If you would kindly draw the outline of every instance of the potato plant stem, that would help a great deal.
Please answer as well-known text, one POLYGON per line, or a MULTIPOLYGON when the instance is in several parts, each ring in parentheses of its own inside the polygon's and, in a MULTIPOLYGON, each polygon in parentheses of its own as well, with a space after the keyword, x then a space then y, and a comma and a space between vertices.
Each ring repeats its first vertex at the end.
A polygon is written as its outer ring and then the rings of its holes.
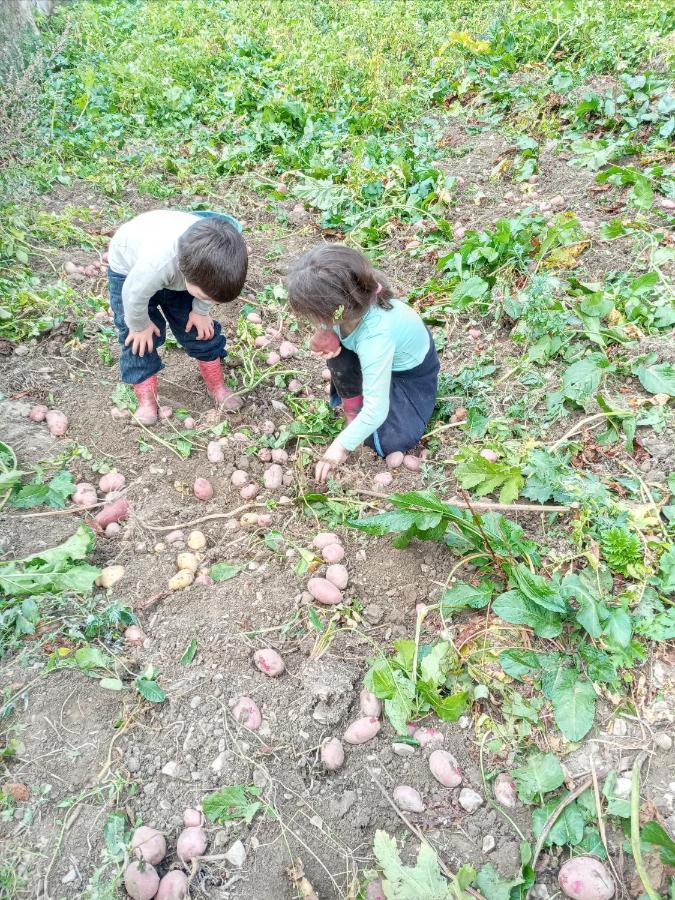
POLYGON ((641 768, 647 758, 648 754, 644 750, 637 757, 633 765, 632 774, 631 803, 631 846, 633 854, 635 867, 646 895, 651 900, 660 900, 660 896, 651 884, 642 856, 640 838, 640 774, 641 768))

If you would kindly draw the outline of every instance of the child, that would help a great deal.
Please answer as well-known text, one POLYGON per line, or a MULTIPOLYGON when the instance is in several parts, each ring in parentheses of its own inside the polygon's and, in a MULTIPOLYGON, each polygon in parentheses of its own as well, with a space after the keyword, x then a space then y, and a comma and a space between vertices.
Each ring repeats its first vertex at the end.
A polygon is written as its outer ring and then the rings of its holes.
POLYGON ((408 451, 419 441, 434 410, 437 388, 439 361, 430 333, 417 313, 403 301, 395 299, 385 275, 374 269, 363 253, 342 245, 326 244, 309 251, 291 266, 288 276, 289 301, 296 315, 336 332, 340 342, 336 350, 321 353, 331 373, 331 403, 335 406, 342 404, 348 424, 326 451, 316 467, 316 479, 324 483, 332 469, 344 462, 349 452, 364 442, 382 457, 396 451, 408 451))
POLYGON ((157 422, 157 374, 164 366, 156 349, 165 342, 167 322, 180 345, 197 361, 208 392, 217 405, 230 409, 237 409, 241 403, 224 384, 221 360, 226 354, 220 323, 210 318, 211 303, 230 303, 242 292, 247 272, 248 256, 240 225, 234 218, 217 213, 156 210, 141 214, 121 226, 112 239, 109 248, 109 286, 110 302, 121 345, 120 372, 122 382, 132 385, 138 401, 137 420, 146 426, 157 422))

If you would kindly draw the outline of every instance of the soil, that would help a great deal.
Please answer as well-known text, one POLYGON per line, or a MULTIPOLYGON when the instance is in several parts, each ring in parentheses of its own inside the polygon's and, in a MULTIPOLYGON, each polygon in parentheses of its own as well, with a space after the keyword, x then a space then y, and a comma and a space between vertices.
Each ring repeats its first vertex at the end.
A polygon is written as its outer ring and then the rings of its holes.
MULTIPOLYGON (((192 882, 193 896, 253 900, 299 896, 287 870, 298 859, 319 898, 353 897, 358 874, 371 865, 374 830, 383 829, 405 841, 404 857, 411 860, 418 844, 390 804, 393 788, 402 783, 419 789, 426 812, 407 816, 433 842, 450 868, 492 862, 505 878, 518 873, 520 837, 531 840, 530 810, 520 805, 505 819, 481 776, 480 748, 496 710, 492 698, 476 701, 467 716, 452 724, 434 722, 463 770, 463 784, 479 792, 485 802, 471 815, 458 804, 459 789, 442 788, 430 775, 425 750, 399 756, 388 723, 370 743, 347 748, 344 769, 327 775, 317 755, 321 743, 359 717, 358 696, 373 648, 414 633, 416 603, 433 601, 445 583, 452 560, 443 546, 418 544, 393 552, 390 542, 339 528, 358 614, 340 620, 334 638, 323 646, 307 620, 306 579, 292 569, 319 526, 292 501, 298 487, 311 486, 305 461, 291 457, 287 469, 289 498, 262 492, 255 502, 272 501, 272 528, 284 532, 283 550, 271 551, 259 529, 238 526, 238 516, 222 517, 244 504, 228 478, 237 466, 261 481, 263 464, 248 451, 267 419, 278 429, 290 420, 283 390, 267 383, 248 396, 241 412, 230 416, 232 431, 245 430, 252 442, 225 441, 225 463, 211 465, 202 450, 180 459, 158 441, 174 427, 171 420, 149 434, 109 416, 117 371, 100 360, 101 329, 87 321, 82 340, 68 327, 22 346, 0 361, 2 434, 26 470, 72 446, 88 449, 71 455, 70 468, 81 480, 94 481, 101 463, 124 472, 133 513, 119 537, 98 539, 94 563, 124 565, 126 575, 111 591, 110 599, 135 609, 147 638, 139 648, 120 641, 112 648, 129 679, 153 665, 168 698, 162 706, 144 703, 130 690, 112 693, 74 669, 45 675, 45 654, 34 644, 0 662, 3 684, 14 699, 7 722, 20 744, 17 756, 3 763, 2 780, 27 785, 29 798, 9 806, 0 823, 5 855, 25 882, 14 897, 81 898, 97 871, 103 882, 114 872, 101 833, 108 814, 121 805, 130 822, 152 825, 165 833, 170 850, 161 872, 173 864, 183 811, 225 785, 255 785, 265 806, 251 824, 208 825, 209 852, 192 882), (165 544, 167 529, 212 516, 198 526, 208 538, 201 564, 225 561, 242 566, 230 581, 168 593, 178 548, 165 544), (47 401, 69 414, 68 437, 57 440, 25 417, 31 403, 47 401), (236 725, 230 707, 242 694, 254 698, 263 713, 263 728, 253 733, 236 725), (287 673, 272 680, 252 666, 253 650, 272 645, 284 656, 287 673), (206 504, 193 498, 191 486, 196 476, 208 477, 216 491, 206 504), (243 866, 234 865, 224 856, 239 839, 247 852, 243 866), (183 666, 181 657, 192 638, 198 642, 194 662, 183 666)), ((496 217, 563 195, 565 207, 589 222, 592 243, 581 264, 588 278, 633 264, 631 243, 599 244, 594 235, 606 213, 607 194, 592 193, 593 175, 571 168, 547 146, 542 152, 540 180, 525 191, 507 181, 489 181, 488 174, 510 148, 501 134, 458 135, 470 145, 446 159, 445 170, 462 178, 456 206, 456 220, 471 227, 490 225, 496 217)), ((634 678, 641 717, 623 716, 608 702, 589 741, 562 761, 570 776, 587 776, 593 752, 598 770, 632 761, 639 749, 652 747, 651 734, 671 730, 674 668, 662 648, 634 678)), ((223 181, 204 201, 235 210, 245 222, 252 260, 246 298, 283 276, 289 260, 322 238, 314 216, 290 202, 273 205, 236 181, 223 181)), ((0 525, 1 558, 21 557, 60 542, 75 531, 80 517, 4 512, 0 525)), ((210 408, 194 366, 178 349, 167 349, 160 381, 161 400, 204 421, 210 408)), ((444 349, 443 371, 456 372, 482 348, 499 357, 517 352, 502 328, 488 329, 477 345, 465 340, 463 318, 444 349)), ((675 754, 656 749, 646 774, 642 797, 672 824, 675 754)), ((110 228, 104 199, 85 184, 60 187, 44 199, 45 209, 58 210, 67 203, 90 206, 102 230, 110 228)), ((387 268, 401 293, 433 273, 434 260, 395 251, 387 268)), ((675 465, 672 441, 651 432, 644 442, 651 481, 660 482, 675 465)), ((346 487, 363 491, 363 504, 371 503, 372 478, 382 465, 366 451, 339 476, 346 487)), ((549 852, 541 857, 537 885, 540 900, 555 893, 559 856, 549 852)), ((555 534, 539 515, 514 514, 531 536, 555 545, 555 534)), ((303 352, 297 364, 308 393, 322 392, 318 366, 303 352)), ((623 872, 621 895, 630 897, 631 865, 619 850, 623 836, 609 828, 610 845, 623 872)), ((426 475, 443 496, 453 496, 456 487, 439 465, 426 475)), ((515 759, 485 752, 485 773, 511 770, 515 759)), ((393 473, 395 490, 419 489, 421 477, 402 469, 393 473)), ((443 435, 439 460, 450 459, 463 436, 453 429, 443 435)), ((157 205, 130 192, 123 199, 125 214, 157 205)), ((238 312, 234 305, 220 315, 231 340, 238 312)), ((103 280, 73 286, 104 296, 103 280)), ((562 752, 560 740, 552 728, 546 747, 562 752)), ((62 257, 85 263, 92 256, 81 250, 62 257)), ((514 402, 508 384, 500 403, 514 402)), ((559 427, 562 434, 576 422, 573 416, 559 427)))

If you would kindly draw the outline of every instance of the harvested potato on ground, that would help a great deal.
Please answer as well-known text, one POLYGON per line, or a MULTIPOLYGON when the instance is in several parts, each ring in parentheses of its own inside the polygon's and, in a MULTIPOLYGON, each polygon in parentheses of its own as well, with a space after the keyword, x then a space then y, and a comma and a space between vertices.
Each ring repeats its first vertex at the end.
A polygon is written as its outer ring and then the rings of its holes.
POLYGON ((122 497, 104 506, 102 510, 95 516, 95 520, 101 528, 105 529, 109 524, 123 521, 128 518, 130 511, 130 507, 126 498, 122 497))
POLYGON ((342 767, 344 763, 345 757, 344 749, 340 740, 336 738, 329 738, 323 742, 320 753, 322 762, 327 770, 331 771, 335 771, 342 767))
POLYGON ((506 773, 500 773, 495 780, 494 787, 495 798, 501 805, 507 808, 515 808, 517 801, 517 788, 514 779, 506 773))
POLYGON ((117 491, 121 491, 125 486, 127 480, 123 474, 116 472, 111 472, 102 476, 99 482, 99 490, 104 494, 117 491))
POLYGON ((277 364, 281 361, 281 356, 276 352, 270 352, 266 359, 267 365, 272 366, 277 364))
POLYGON ((336 564, 332 565, 329 565, 326 571, 325 578, 340 590, 344 590, 348 583, 349 577, 347 568, 341 564, 336 564))
POLYGON ((211 483, 206 479, 202 477, 197 477, 194 482, 193 491, 196 498, 203 501, 207 501, 213 498, 214 492, 211 483))
POLYGON ((340 539, 336 534, 328 532, 319 532, 314 538, 311 545, 318 550, 322 550, 327 546, 333 544, 340 544, 340 539))
POLYGON ((440 749, 432 752, 429 758, 429 765, 431 773, 438 782, 446 787, 453 788, 459 786, 462 781, 462 776, 459 764, 455 757, 448 752, 440 749))
POLYGON ((246 485, 250 481, 250 477, 247 471, 241 470, 235 470, 232 474, 230 478, 231 484, 235 487, 240 488, 246 485))
POLYGON ((389 472, 382 472, 375 475, 373 480, 375 485, 379 488, 385 488, 390 486, 393 482, 393 475, 389 472))
POLYGON ((395 803, 401 810, 411 812, 420 813, 424 812, 425 808, 422 798, 418 791, 414 788, 406 785, 401 785, 394 789, 392 796, 395 803))
POLYGON ((125 573, 125 568, 121 565, 110 565, 112 566, 105 567, 95 581, 96 585, 105 589, 111 588, 123 578, 125 573))
POLYGON ((188 552, 183 552, 178 554, 176 562, 177 571, 186 570, 195 573, 199 567, 199 561, 195 554, 188 552))
POLYGON ((82 482, 77 485, 72 498, 74 504, 83 508, 92 508, 98 504, 98 496, 95 488, 91 483, 82 482))
MULTIPOLYGON (((187 540, 187 545, 191 550, 196 551, 202 550, 206 547, 207 541, 205 536, 201 531, 195 530, 189 533, 187 540)), ((173 540, 182 540, 183 538, 182 532, 180 532, 181 536, 180 538, 176 538, 173 540)), ((169 539, 170 535, 166 537, 168 543, 173 543, 169 539)), ((169 534, 175 534, 178 532, 172 532, 169 534)))
POLYGON ((358 719, 349 726, 345 732, 343 738, 348 744, 362 744, 370 740, 376 736, 380 729, 381 725, 378 718, 372 716, 358 719))
POLYGON ((207 844, 206 834, 200 826, 186 828, 182 831, 177 840, 176 851, 178 858, 184 861, 190 861, 204 854, 207 844))
POLYGON ((39 404, 32 407, 28 415, 29 419, 34 422, 44 422, 49 411, 48 407, 44 405, 39 404))
POLYGON ((284 465, 288 462, 288 455, 287 451, 281 448, 276 448, 271 451, 271 461, 277 464, 284 465))
POLYGON ((243 696, 237 701, 232 710, 232 714, 236 722, 249 730, 255 731, 259 729, 262 723, 262 716, 259 708, 253 699, 249 697, 243 696))
POLYGON ((185 827, 195 827, 203 825, 203 814, 199 809, 189 808, 184 811, 183 820, 185 827))
POLYGON ((416 472, 420 471, 422 463, 421 459, 417 457, 410 455, 405 455, 403 459, 403 466, 409 470, 409 471, 416 472))
POLYGON ((444 741, 444 736, 439 730, 431 726, 415 728, 412 735, 420 744, 424 748, 436 748, 441 747, 444 741))
POLYGON ((341 562, 345 555, 344 548, 339 544, 329 544, 322 549, 321 554, 324 561, 329 564, 335 564, 341 562))
POLYGON ((216 441, 210 441, 207 446, 207 458, 209 462, 216 464, 224 461, 224 454, 222 446, 216 441))
POLYGON ((400 467, 403 463, 404 459, 404 454, 398 450, 387 455, 385 459, 386 465, 390 468, 396 468, 400 467))
POLYGON ((283 660, 279 653, 271 648, 256 650, 253 656, 254 663, 259 670, 270 677, 276 677, 282 674, 285 670, 285 665, 283 660))
POLYGON ((161 878, 155 900, 186 900, 189 895, 189 882, 185 873, 179 870, 172 870, 161 878))
POLYGON ((283 341, 279 347, 279 356, 283 359, 289 359, 293 357, 297 354, 297 348, 292 342, 288 341, 283 341))
POLYGON ((241 488, 240 493, 241 498, 247 501, 254 499, 258 495, 260 491, 260 486, 256 483, 252 483, 254 482, 248 484, 241 488))
POLYGON ((166 854, 166 842, 164 837, 160 832, 153 828, 146 826, 141 826, 134 831, 131 844, 136 856, 154 865, 159 864, 166 854))
POLYGON ((283 468, 278 464, 274 463, 265 470, 263 478, 265 488, 269 490, 278 490, 282 487, 283 481, 283 468))
POLYGON ((615 895, 615 884, 612 877, 604 865, 595 858, 587 856, 581 856, 569 860, 561 867, 558 877, 558 882, 565 896, 574 900, 609 900, 615 895))
POLYGON ((307 589, 314 599, 318 602, 324 605, 335 605, 341 603, 343 599, 342 593, 335 585, 325 578, 310 578, 307 584, 307 589))
POLYGON ((67 432, 69 425, 68 419, 64 413, 58 410, 51 410, 46 414, 45 419, 50 433, 54 436, 63 436, 67 432))
POLYGON ((127 893, 134 900, 151 900, 156 895, 159 885, 160 878, 152 865, 146 862, 140 861, 134 861, 127 866, 124 875, 124 883, 127 893))
POLYGON ((364 688, 360 694, 360 709, 364 716, 371 717, 380 717, 382 710, 382 703, 380 699, 375 696, 372 692, 364 688))
POLYGON ((168 584, 169 590, 176 591, 184 589, 190 586, 194 580, 194 573, 186 569, 181 570, 169 580, 168 584))

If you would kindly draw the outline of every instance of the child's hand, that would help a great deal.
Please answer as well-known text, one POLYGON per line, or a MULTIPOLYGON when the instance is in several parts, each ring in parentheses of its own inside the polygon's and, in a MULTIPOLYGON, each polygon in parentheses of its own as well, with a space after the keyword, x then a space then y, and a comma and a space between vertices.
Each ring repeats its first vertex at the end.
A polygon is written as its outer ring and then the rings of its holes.
POLYGON ((160 330, 154 323, 150 323, 146 328, 141 331, 130 331, 125 341, 125 346, 131 345, 132 352, 142 358, 147 350, 149 354, 153 349, 153 337, 160 334, 160 330))
POLYGON ((327 479, 331 471, 344 462, 347 458, 348 452, 341 444, 337 438, 327 449, 320 461, 316 464, 315 475, 316 481, 323 484, 327 479))
POLYGON ((187 333, 194 328, 197 332, 197 340, 208 340, 214 337, 214 323, 212 317, 207 314, 201 314, 191 311, 187 320, 185 328, 187 333))
POLYGON ((337 350, 326 352, 322 352, 312 351, 313 355, 318 358, 326 361, 333 358, 337 357, 340 353, 342 348, 340 346, 337 350))

